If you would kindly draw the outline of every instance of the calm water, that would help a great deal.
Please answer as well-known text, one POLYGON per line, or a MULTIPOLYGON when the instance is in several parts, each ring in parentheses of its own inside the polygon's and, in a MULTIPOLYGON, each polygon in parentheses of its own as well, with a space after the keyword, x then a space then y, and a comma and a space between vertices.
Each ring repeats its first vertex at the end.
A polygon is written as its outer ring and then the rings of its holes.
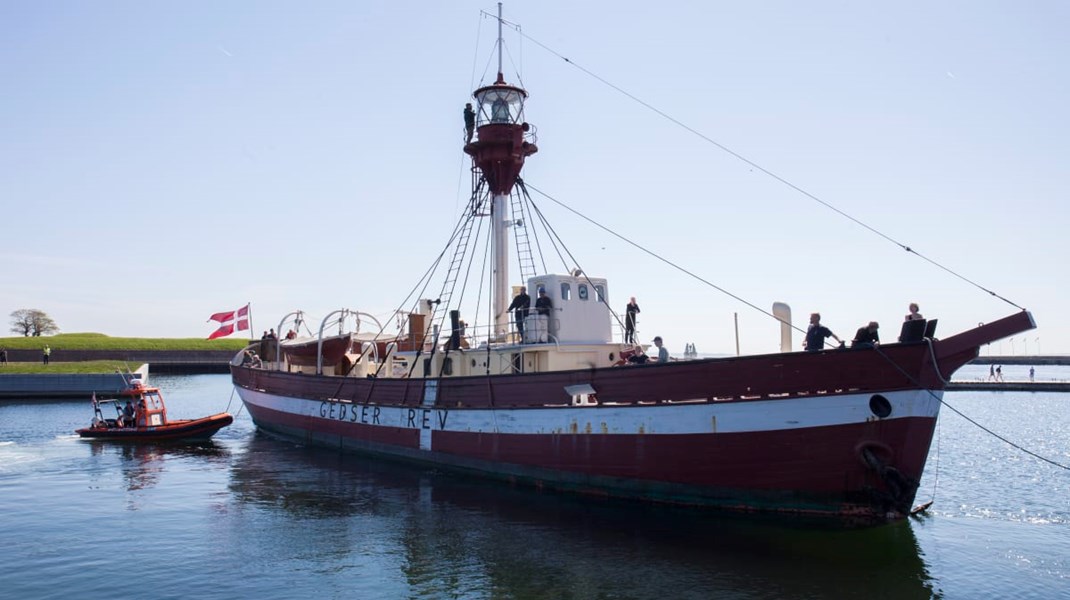
MULTIPOLYGON (((833 530, 765 520, 754 521, 557 496, 319 450, 305 449, 259 435, 244 412, 209 445, 181 447, 127 446, 79 440, 72 432, 92 416, 87 402, 0 402, 0 591, 9 598, 661 598, 1064 598, 1070 586, 1070 474, 1015 451, 949 411, 944 411, 919 500, 936 499, 927 516, 890 526, 860 530, 833 530), (127 566, 141 562, 135 578, 127 566)), ((1070 464, 1070 394, 948 393, 945 401, 999 433, 1063 464, 1070 464)), ((232 397, 227 375, 151 377, 164 390, 172 417, 187 418, 224 410, 232 397)), ((958 378, 982 377, 988 370, 971 367, 958 378)), ((1046 366, 1045 378, 1068 377, 1046 366)), ((241 406, 234 396, 231 413, 241 406)))

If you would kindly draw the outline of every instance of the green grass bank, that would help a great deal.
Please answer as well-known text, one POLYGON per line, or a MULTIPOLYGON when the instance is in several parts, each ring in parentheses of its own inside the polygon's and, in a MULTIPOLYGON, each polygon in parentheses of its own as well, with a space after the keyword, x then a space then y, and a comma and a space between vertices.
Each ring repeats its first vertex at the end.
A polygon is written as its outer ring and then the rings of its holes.
POLYGON ((10 337, 0 338, 0 348, 11 350, 29 350, 40 351, 47 345, 53 350, 84 350, 149 351, 200 351, 204 350, 236 352, 250 343, 249 339, 235 338, 209 340, 198 338, 147 338, 113 337, 98 333, 72 333, 38 337, 10 337))

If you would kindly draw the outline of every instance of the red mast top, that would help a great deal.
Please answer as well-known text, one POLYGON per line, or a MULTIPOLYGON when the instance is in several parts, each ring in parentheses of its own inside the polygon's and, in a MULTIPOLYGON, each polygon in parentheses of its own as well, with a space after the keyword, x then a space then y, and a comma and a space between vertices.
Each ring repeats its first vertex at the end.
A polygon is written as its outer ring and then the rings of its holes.
POLYGON ((523 109, 527 94, 524 89, 506 83, 502 74, 502 30, 501 2, 498 3, 498 75, 494 84, 477 89, 473 94, 478 103, 477 114, 478 136, 477 141, 465 144, 464 151, 472 157, 483 173, 493 195, 508 195, 513 187, 526 157, 538 151, 535 144, 523 140, 524 133, 530 130, 530 125, 523 120, 523 109))
POLYGON ((494 195, 509 195, 523 166, 526 157, 537 152, 537 145, 523 140, 525 132, 530 130, 529 124, 523 121, 523 106, 528 94, 525 90, 505 83, 503 76, 499 71, 495 84, 477 89, 473 95, 477 102, 477 140, 466 145, 463 150, 472 157, 483 173, 494 195))

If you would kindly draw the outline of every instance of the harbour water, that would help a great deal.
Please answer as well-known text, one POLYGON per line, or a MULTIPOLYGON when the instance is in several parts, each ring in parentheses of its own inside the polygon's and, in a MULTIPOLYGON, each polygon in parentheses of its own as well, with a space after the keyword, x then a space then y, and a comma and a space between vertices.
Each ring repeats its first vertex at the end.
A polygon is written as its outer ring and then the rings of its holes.
MULTIPOLYGON (((199 446, 137 446, 79 440, 73 431, 87 423, 92 410, 87 400, 0 402, 0 590, 10 598, 579 598, 1056 598, 1070 590, 1070 473, 1016 450, 950 410, 944 409, 917 501, 936 501, 925 515, 889 526, 861 529, 683 511, 551 494, 325 450, 303 448, 259 434, 244 411, 209 444, 199 446)), ((956 392, 945 395, 947 404, 1003 437, 1064 465, 1070 464, 1070 395, 1054 393, 956 392)), ((164 391, 171 418, 187 418, 241 407, 225 375, 151 376, 164 391)), ((1070 379, 1070 367, 1046 367, 1037 377, 1070 379)), ((988 367, 968 366, 957 378, 984 378, 988 367)), ((1004 377, 1016 376, 1021 367, 1003 367, 1004 377)))

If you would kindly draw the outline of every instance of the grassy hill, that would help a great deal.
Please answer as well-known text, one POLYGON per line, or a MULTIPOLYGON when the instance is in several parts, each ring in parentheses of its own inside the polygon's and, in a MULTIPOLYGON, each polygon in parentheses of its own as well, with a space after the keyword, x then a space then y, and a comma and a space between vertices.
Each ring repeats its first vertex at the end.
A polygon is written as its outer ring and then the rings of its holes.
POLYGON ((64 362, 53 362, 47 366, 38 362, 30 363, 25 362, 11 363, 5 366, 0 366, 0 376, 7 374, 92 374, 122 372, 139 368, 143 363, 113 360, 102 360, 98 361, 64 362))
POLYGON ((128 350, 139 351, 143 350, 164 351, 205 350, 227 350, 236 352, 251 342, 245 338, 233 338, 210 340, 199 338, 138 338, 112 337, 99 333, 71 333, 37 337, 12 337, 0 338, 0 348, 27 350, 41 350, 46 344, 54 350, 60 349, 69 350, 128 350))

